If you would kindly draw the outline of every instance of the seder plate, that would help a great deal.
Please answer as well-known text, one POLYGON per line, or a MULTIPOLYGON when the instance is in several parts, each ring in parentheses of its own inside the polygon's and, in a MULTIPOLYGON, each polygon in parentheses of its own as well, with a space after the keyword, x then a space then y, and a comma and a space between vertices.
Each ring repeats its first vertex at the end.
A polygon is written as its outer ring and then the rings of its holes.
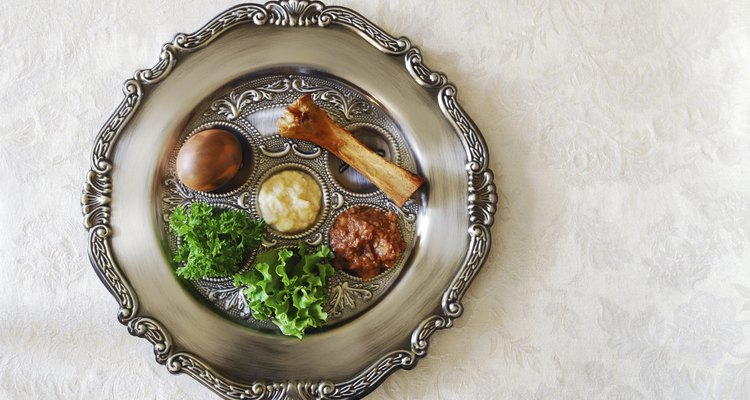
MULTIPOLYGON (((277 69, 251 75, 212 94, 198 106, 168 158, 167 167, 160 172, 157 202, 161 204, 158 211, 162 216, 161 235, 173 255, 179 240, 168 228, 168 218, 175 206, 188 206, 197 200, 221 208, 244 209, 254 220, 261 217, 257 205, 257 195, 262 182, 273 173, 289 168, 306 172, 318 182, 323 194, 321 211, 315 223, 305 231, 293 234, 282 234, 268 227, 261 248, 247 259, 241 271, 253 268, 255 253, 277 247, 294 247, 302 240, 312 248, 329 242, 329 232, 337 216, 348 208, 363 205, 397 213, 399 230, 407 248, 394 266, 375 278, 365 281, 339 270, 328 284, 328 302, 324 308, 329 316, 326 327, 342 322, 363 311, 387 291, 406 263, 415 243, 421 200, 417 194, 400 209, 364 177, 330 153, 308 142, 281 138, 275 123, 288 105, 303 94, 309 94, 339 124, 385 158, 410 171, 416 172, 415 161, 396 123, 380 105, 369 99, 365 93, 338 79, 311 71, 282 73, 277 69), (234 133, 244 145, 246 160, 236 180, 219 192, 204 193, 187 188, 176 178, 175 163, 181 145, 195 133, 212 128, 221 128, 234 133)), ((245 298, 230 278, 193 280, 192 286, 201 297, 227 316, 251 327, 278 330, 271 322, 254 319, 245 298)))
MULTIPOLYGON (((225 11, 192 34, 179 34, 163 47, 159 60, 151 69, 139 70, 124 86, 125 97, 96 137, 82 200, 85 226, 89 232, 89 257, 97 274, 119 303, 118 319, 131 333, 152 343, 156 360, 173 373, 187 373, 223 397, 236 399, 355 398, 365 396, 397 369, 411 369, 426 353, 430 337, 439 329, 448 328, 462 313, 461 298, 487 256, 497 196, 484 142, 477 128, 458 104, 455 86, 423 64, 420 52, 408 39, 393 37, 350 9, 313 2, 287 0, 256 4, 242 4, 225 11), (176 278, 171 260, 178 239, 170 234, 166 222, 174 207, 199 201, 245 211, 257 218, 256 197, 260 182, 276 170, 294 168, 306 171, 318 181, 323 192, 323 208, 313 228, 290 236, 268 229, 262 247, 290 246, 302 241, 315 245, 327 242, 329 229, 339 212, 361 203, 397 212, 399 228, 409 247, 394 268, 367 282, 339 271, 328 284, 328 322, 321 329, 309 330, 303 340, 282 336, 271 323, 254 320, 238 290, 226 279, 206 279, 189 282, 176 278), (306 142, 280 138, 273 123, 289 103, 306 92, 340 124, 386 158, 426 178, 427 184, 400 210, 357 173, 328 152, 306 142), (175 178, 174 161, 181 144, 193 134, 207 127, 221 127, 235 133, 244 142, 246 161, 237 179, 224 192, 204 193, 188 189, 175 178)), ((252 268, 252 255, 242 268, 252 268)))

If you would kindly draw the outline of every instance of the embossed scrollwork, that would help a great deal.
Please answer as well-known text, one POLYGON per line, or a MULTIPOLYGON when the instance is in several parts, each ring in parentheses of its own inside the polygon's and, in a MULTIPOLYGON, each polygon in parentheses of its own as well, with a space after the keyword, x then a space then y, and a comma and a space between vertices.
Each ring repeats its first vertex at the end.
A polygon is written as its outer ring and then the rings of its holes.
POLYGON ((225 31, 238 24, 249 21, 257 25, 265 25, 268 21, 268 15, 265 7, 257 4, 242 4, 231 8, 216 17, 202 28, 194 33, 188 34, 181 33, 176 35, 172 42, 176 48, 191 51, 203 47, 207 45, 225 31))
POLYGON ((244 385, 240 383, 232 381, 223 376, 191 354, 187 353, 177 353, 170 356, 166 361, 167 369, 172 373, 184 373, 192 377, 218 393, 223 397, 229 399, 255 400, 268 399, 282 399, 287 398, 284 394, 284 389, 280 388, 260 382, 256 382, 250 385, 244 385))
MULTIPOLYGON (((166 188, 166 193, 162 200, 170 206, 189 205, 196 196, 186 188, 179 180, 174 177, 170 177, 165 180, 164 184, 166 188)), ((163 217, 164 221, 168 221, 169 215, 165 214, 163 217)))
POLYGON ((173 373, 184 373, 190 375, 227 399, 246 400, 269 400, 298 399, 305 400, 328 399, 336 393, 336 386, 333 382, 325 380, 319 381, 291 381, 267 383, 259 381, 249 385, 229 380, 191 354, 187 353, 177 353, 168 358, 166 362, 168 370, 173 373))
POLYGON ((457 89, 452 85, 448 84, 440 89, 438 96, 439 103, 442 111, 447 116, 454 127, 461 133, 460 137, 464 143, 469 162, 472 163, 472 169, 476 172, 480 172, 488 168, 487 157, 488 153, 485 142, 478 133, 478 129, 476 127, 456 101, 457 89))
POLYGON ((423 64, 421 52, 418 48, 411 48, 407 53, 405 57, 405 64, 407 69, 415 80, 421 85, 427 87, 440 87, 447 83, 447 79, 444 74, 432 71, 423 64))
POLYGON ((294 154, 301 158, 306 159, 314 159, 321 156, 323 153, 321 148, 315 145, 312 150, 308 152, 304 151, 300 147, 297 143, 292 143, 292 150, 294 154))
POLYGON ((316 1, 310 2, 303 0, 284 0, 277 2, 272 2, 266 3, 266 8, 269 13, 269 23, 281 26, 308 26, 318 24, 318 19, 320 14, 324 7, 322 3, 316 1))
POLYGON ((477 223, 489 226, 493 224, 498 199, 495 185, 494 184, 494 176, 492 171, 488 170, 478 173, 474 172, 471 166, 467 166, 469 181, 469 200, 468 211, 471 223, 477 223))
POLYGON ((413 352, 404 350, 399 350, 390 353, 384 356, 352 380, 336 385, 336 390, 329 395, 330 399, 348 399, 358 397, 367 392, 376 386, 391 373, 394 369, 398 368, 411 369, 415 364, 417 358, 413 352))
POLYGON ((296 394, 301 400, 313 400, 328 399, 328 396, 335 392, 335 384, 329 381, 312 382, 310 381, 305 381, 301 382, 290 382, 287 384, 288 392, 296 394))
MULTIPOLYGON (((389 201, 388 206, 391 208, 396 212, 402 215, 403 216, 405 221, 410 224, 414 224, 415 223, 417 219, 417 215, 413 212, 409 212, 406 207, 402 208, 399 207, 395 204, 389 201)), ((413 200, 408 200, 411 201, 413 200)))
POLYGON ((270 149, 264 145, 260 145, 259 149, 263 155, 273 158, 280 158, 285 156, 291 152, 292 148, 292 144, 289 142, 285 142, 281 150, 276 150, 270 149))
POLYGON ((340 316, 345 308, 355 309, 357 301, 369 301, 373 296, 373 292, 379 289, 379 285, 374 283, 368 284, 354 284, 350 285, 346 280, 339 285, 333 287, 331 293, 331 311, 334 316, 340 316))
POLYGON ((219 300, 224 302, 225 309, 230 310, 235 309, 241 318, 245 318, 251 315, 251 312, 246 300, 242 292, 242 288, 231 286, 227 287, 221 287, 209 289, 208 294, 208 298, 214 301, 219 300))
POLYGON ((306 243, 311 246, 318 246, 318 245, 322 244, 323 239, 323 235, 322 234, 318 232, 305 240, 305 244, 306 243))
POLYGON ((412 335, 411 342, 411 348, 414 353, 419 356, 425 356, 429 345, 429 338, 439 329, 443 329, 452 326, 452 319, 438 315, 434 315, 422 321, 412 335))
POLYGON ((443 295, 442 304, 443 312, 448 316, 452 318, 457 318, 463 313, 463 307, 461 304, 461 300, 466 290, 486 258, 489 251, 490 237, 488 226, 480 224, 474 224, 469 227, 469 249, 463 262, 462 267, 457 273, 448 289, 443 295))
POLYGON ((488 226, 493 225, 496 205, 498 199, 495 186, 493 182, 494 176, 493 172, 488 168, 487 151, 486 145, 474 124, 455 100, 456 90, 452 85, 447 85, 440 90, 438 97, 441 109, 459 131, 466 150, 468 161, 466 166, 469 186, 469 200, 468 209, 471 223, 481 223, 488 226))
POLYGON ((371 112, 371 105, 366 101, 354 99, 351 95, 343 93, 335 89, 313 85, 303 79, 299 78, 292 82, 293 89, 301 93, 310 93, 314 101, 322 102, 328 104, 341 111, 346 119, 350 119, 354 116, 366 114, 371 112))
MULTIPOLYGON (((172 41, 163 45, 157 62, 151 68, 139 70, 123 86, 124 98, 97 135, 92 149, 90 170, 86 176, 81 201, 85 227, 89 233, 89 257, 95 270, 119 304, 118 318, 132 335, 144 338, 153 344, 156 360, 165 364, 170 372, 188 374, 223 397, 231 399, 344 399, 362 396, 371 391, 397 368, 410 369, 427 353, 430 338, 437 330, 450 327, 454 319, 462 314, 461 299, 487 256, 491 242, 489 228, 493 223, 498 198, 492 171, 488 167, 488 151, 479 131, 456 101, 456 87, 449 84, 445 75, 433 71, 424 65, 420 51, 404 37, 397 38, 387 33, 356 12, 344 7, 327 7, 318 1, 295 0, 276 0, 263 4, 241 4, 226 10, 194 33, 176 35, 172 41), (384 53, 403 57, 405 67, 419 85, 437 89, 437 101, 443 113, 457 131, 467 155, 466 171, 468 182, 468 215, 470 226, 467 233, 468 249, 466 256, 441 300, 441 314, 426 317, 412 333, 410 348, 391 351, 347 381, 338 383, 322 381, 251 382, 247 384, 233 381, 191 354, 183 352, 175 353, 175 346, 166 328, 154 319, 139 315, 138 298, 116 264, 110 244, 112 234, 110 205, 113 187, 112 176, 112 153, 120 134, 141 103, 144 93, 167 77, 174 69, 183 53, 189 53, 204 47, 228 30, 241 24, 313 27, 340 26, 355 33, 384 53)), ((316 99, 338 110, 346 119, 369 112, 369 104, 354 100, 343 93, 298 82, 280 80, 269 85, 232 95, 215 104, 213 111, 231 119, 238 118, 246 105, 267 100, 296 83, 295 90, 313 95, 316 99)), ((350 286, 339 290, 336 310, 342 309, 348 301, 366 300, 376 288, 350 286)), ((288 153, 294 151, 301 157, 317 157, 318 149, 309 154, 290 145, 279 151, 288 153)), ((214 295, 231 302, 238 301, 231 290, 214 295)), ((239 205, 248 208, 251 194, 239 195, 239 205)), ((188 198, 176 185, 174 200, 178 202, 188 198)), ((343 198, 334 194, 334 209, 343 207, 343 198)), ((264 238, 263 245, 268 246, 276 243, 264 238)), ((275 151, 261 148, 261 152, 275 151)))
POLYGON ((487 148, 477 128, 456 101, 456 88, 447 83, 439 92, 438 97, 441 109, 457 130, 466 150, 468 162, 466 167, 469 186, 468 201, 467 208, 471 225, 469 231, 469 245, 467 255, 462 265, 448 289, 443 295, 442 306, 443 311, 449 318, 458 318, 464 310, 460 302, 467 288, 484 261, 489 251, 490 234, 488 228, 494 223, 494 215, 498 198, 493 180, 494 176, 492 171, 488 167, 487 148))
POLYGON ((333 192, 331 196, 332 200, 331 201, 333 210, 337 210, 343 207, 345 202, 345 200, 342 194, 337 192, 333 192))
POLYGON ((132 290, 129 285, 122 277, 111 256, 111 250, 109 244, 109 238, 111 234, 110 228, 106 225, 96 225, 89 230, 89 257, 95 266, 97 273, 113 295, 116 297, 120 306, 118 313, 118 320, 125 323, 133 317, 137 310, 137 299, 133 294, 132 290))
POLYGON ((244 209, 249 209, 251 206, 249 202, 249 197, 251 197, 251 193, 249 192, 242 192, 238 197, 237 202, 238 206, 244 209))
POLYGON ((411 48, 411 43, 406 37, 395 38, 381 29, 359 14, 350 9, 342 7, 331 6, 324 9, 318 17, 321 27, 330 23, 341 25, 355 32, 368 41, 377 48, 385 53, 397 55, 403 54, 411 48))
POLYGON ((153 319, 140 317, 132 320, 128 323, 128 330, 130 334, 139 337, 146 338, 154 347, 153 349, 156 360, 160 363, 165 363, 172 351, 172 341, 160 323, 153 319))
POLYGON ((286 92, 290 88, 290 83, 289 79, 282 79, 258 88, 247 90, 241 93, 231 92, 228 99, 220 99, 213 102, 211 106, 211 111, 224 116, 230 121, 236 119, 247 105, 258 102, 272 100, 275 94, 286 92))
POLYGON ((97 225, 107 225, 110 217, 111 187, 111 180, 108 174, 99 173, 91 170, 87 175, 81 202, 82 204, 84 216, 84 226, 89 229, 97 225))
POLYGON ((169 74, 176 63, 176 54, 175 56, 176 49, 173 43, 167 43, 163 45, 159 60, 153 68, 138 70, 134 75, 134 80, 148 84, 156 84, 169 74))

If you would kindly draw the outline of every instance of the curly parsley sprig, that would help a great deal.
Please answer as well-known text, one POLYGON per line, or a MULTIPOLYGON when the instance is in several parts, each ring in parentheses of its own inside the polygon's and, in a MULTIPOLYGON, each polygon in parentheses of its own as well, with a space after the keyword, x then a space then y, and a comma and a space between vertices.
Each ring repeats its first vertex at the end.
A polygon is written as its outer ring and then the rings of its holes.
POLYGON ((181 240, 173 260, 183 265, 176 269, 177 275, 183 278, 195 280, 205 277, 225 277, 230 276, 237 272, 243 259, 249 252, 260 244, 265 223, 263 220, 251 220, 247 213, 230 209, 224 210, 215 209, 204 203, 196 202, 191 205, 189 211, 182 206, 176 207, 170 217, 169 226, 174 233, 180 236, 181 240))

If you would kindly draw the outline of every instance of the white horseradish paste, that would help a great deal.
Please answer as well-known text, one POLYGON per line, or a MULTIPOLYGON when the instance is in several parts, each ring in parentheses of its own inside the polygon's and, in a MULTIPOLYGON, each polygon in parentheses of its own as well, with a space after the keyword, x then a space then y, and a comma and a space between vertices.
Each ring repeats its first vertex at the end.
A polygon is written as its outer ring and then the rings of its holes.
POLYGON ((280 232, 287 233, 298 232, 310 227, 315 221, 321 206, 322 193, 318 182, 308 174, 297 170, 286 170, 274 174, 263 182, 258 197, 258 204, 262 218, 274 229, 280 232))

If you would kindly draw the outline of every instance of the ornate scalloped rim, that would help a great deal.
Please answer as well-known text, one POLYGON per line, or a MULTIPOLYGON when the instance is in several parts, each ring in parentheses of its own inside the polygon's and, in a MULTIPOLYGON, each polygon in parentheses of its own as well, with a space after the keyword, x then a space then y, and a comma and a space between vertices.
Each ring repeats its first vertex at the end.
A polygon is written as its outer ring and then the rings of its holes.
POLYGON ((221 396, 230 399, 282 399, 299 397, 305 399, 332 399, 359 398, 371 392, 398 368, 411 369, 427 352, 430 337, 439 329, 449 328, 462 312, 461 298, 488 255, 491 242, 489 228, 493 224, 497 198, 492 172, 488 166, 488 152, 481 134, 456 100, 456 89, 443 74, 434 72, 424 65, 420 51, 406 37, 394 38, 351 9, 302 0, 275 0, 263 4, 241 4, 226 10, 193 34, 176 34, 172 42, 164 44, 158 61, 152 68, 139 70, 124 85, 124 99, 97 135, 92 151, 91 168, 87 175, 81 200, 85 227, 89 233, 89 259, 101 280, 119 303, 118 321, 126 325, 130 334, 147 339, 153 346, 156 361, 163 364, 173 373, 186 373, 202 383, 221 396), (113 167, 110 157, 118 136, 141 103, 144 86, 157 84, 171 72, 180 53, 188 53, 204 47, 226 30, 243 23, 298 27, 339 25, 349 29, 386 54, 404 56, 405 68, 421 86, 438 90, 438 102, 442 111, 457 131, 467 153, 468 203, 467 208, 470 224, 467 234, 469 245, 465 259, 441 299, 442 314, 430 316, 421 321, 413 332, 409 349, 396 350, 387 354, 349 381, 338 383, 319 381, 255 382, 248 384, 233 381, 219 373, 192 354, 175 351, 171 337, 165 328, 156 320, 138 315, 139 307, 137 297, 113 259, 110 247, 110 206, 112 185, 110 173, 113 167))

